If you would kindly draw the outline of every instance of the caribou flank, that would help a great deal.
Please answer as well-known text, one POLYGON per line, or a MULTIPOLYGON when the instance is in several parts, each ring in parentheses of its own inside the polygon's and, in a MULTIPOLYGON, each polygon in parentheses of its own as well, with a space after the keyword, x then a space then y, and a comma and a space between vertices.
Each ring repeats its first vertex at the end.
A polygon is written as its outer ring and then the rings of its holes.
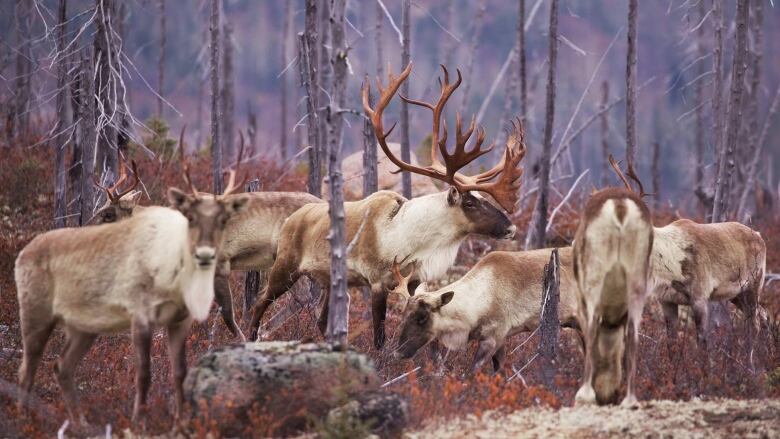
MULTIPOLYGON (((403 277, 399 264, 394 264, 393 271, 397 286, 390 292, 400 296, 407 303, 400 328, 400 334, 395 352, 397 358, 408 359, 431 341, 437 340, 450 350, 464 349, 470 339, 479 343, 471 368, 472 373, 477 372, 487 360, 492 358, 493 370, 497 372, 502 366, 506 351, 505 342, 508 337, 521 332, 532 331, 539 325, 540 311, 543 291, 542 284, 544 268, 550 258, 551 248, 520 252, 491 252, 483 258, 459 280, 435 291, 423 292, 418 288, 414 296, 408 296, 407 283, 412 274, 403 277)), ((560 248, 561 264, 559 318, 562 326, 577 328, 576 285, 571 271, 572 263, 572 247, 560 248)))
MULTIPOLYGON (((64 326, 67 338, 64 352, 54 368, 72 422, 85 421, 79 410, 73 380, 73 371, 99 334, 120 332, 130 328, 136 352, 136 395, 133 413, 134 420, 138 420, 144 408, 150 382, 150 350, 153 331, 161 327, 167 328, 169 353, 172 365, 177 419, 181 412, 183 380, 186 372, 185 342, 192 318, 201 321, 206 319, 214 296, 213 281, 217 258, 223 239, 222 229, 229 218, 243 209, 247 199, 242 196, 228 200, 222 197, 202 196, 193 189, 193 194, 186 194, 175 188, 168 189, 168 197, 175 210, 163 207, 149 207, 120 222, 76 229, 60 229, 39 235, 24 248, 16 260, 15 273, 18 295, 23 347, 23 359, 19 370, 20 406, 25 406, 46 343, 56 325, 64 326)), ((235 172, 231 173, 226 195, 235 190, 235 172)))
MULTIPOLYGON (((505 210, 513 211, 517 202, 519 182, 522 172, 519 164, 525 153, 522 125, 518 123, 508 137, 505 154, 500 162, 488 171, 472 176, 465 176, 458 171, 493 148, 481 149, 485 134, 483 129, 479 128, 473 149, 466 150, 466 145, 475 129, 474 119, 465 133, 458 114, 454 154, 448 152, 446 126, 440 130, 442 111, 449 97, 461 82, 459 71, 457 83, 450 84, 446 68, 437 105, 404 99, 433 110, 433 135, 432 166, 420 167, 404 162, 396 157, 388 146, 382 122, 382 114, 401 84, 411 73, 411 63, 397 79, 389 74, 389 86, 385 89, 379 84, 380 96, 375 110, 368 105, 367 88, 363 91, 364 108, 370 116, 380 146, 389 159, 401 169, 442 181, 453 186, 447 191, 408 200, 394 192, 380 191, 360 201, 345 203, 346 240, 355 243, 347 258, 348 282, 350 286, 370 286, 372 290, 372 309, 375 347, 380 348, 384 342, 384 324, 388 294, 383 285, 390 278, 389 271, 395 255, 409 255, 409 261, 420 265, 419 278, 423 282, 440 278, 453 263, 460 243, 471 233, 502 239, 512 238, 516 228, 505 214, 481 196, 470 191, 488 192, 505 210), (440 163, 436 150, 441 151, 445 164, 440 163), (365 220, 361 233, 355 236, 365 220)), ((327 235, 329 228, 328 205, 312 204, 302 208, 289 217, 282 229, 277 258, 269 274, 268 284, 255 307, 252 324, 254 337, 263 315, 272 302, 287 291, 300 275, 308 275, 325 287, 329 285, 330 268, 327 235)), ((319 326, 323 331, 327 322, 327 295, 323 294, 324 301, 319 326)))
MULTIPOLYGON (((653 231, 649 211, 641 196, 628 189, 608 188, 595 193, 586 203, 574 241, 574 272, 578 287, 579 323, 584 332, 586 349, 583 383, 576 395, 576 403, 616 403, 622 379, 624 355, 627 368, 627 392, 623 404, 633 404, 636 400, 633 389, 638 341, 638 333, 647 290, 650 271, 650 256, 653 244, 653 231)), ((611 161, 626 185, 630 187, 610 156, 611 161)), ((634 173, 629 163, 629 175, 634 173)))

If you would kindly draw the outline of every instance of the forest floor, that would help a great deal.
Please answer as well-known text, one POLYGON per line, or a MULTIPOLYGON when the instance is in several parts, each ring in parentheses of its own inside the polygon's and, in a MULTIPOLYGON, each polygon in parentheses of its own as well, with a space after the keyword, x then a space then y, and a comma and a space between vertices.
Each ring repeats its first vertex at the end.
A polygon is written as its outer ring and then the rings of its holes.
POLYGON ((407 433, 409 439, 436 438, 502 438, 506 437, 583 439, 588 438, 656 438, 780 438, 780 400, 739 400, 721 399, 707 400, 695 399, 687 402, 671 401, 653 401, 641 402, 637 407, 565 407, 558 410, 547 408, 532 408, 507 414, 489 412, 480 417, 473 415, 456 419, 432 422, 421 430, 407 433))

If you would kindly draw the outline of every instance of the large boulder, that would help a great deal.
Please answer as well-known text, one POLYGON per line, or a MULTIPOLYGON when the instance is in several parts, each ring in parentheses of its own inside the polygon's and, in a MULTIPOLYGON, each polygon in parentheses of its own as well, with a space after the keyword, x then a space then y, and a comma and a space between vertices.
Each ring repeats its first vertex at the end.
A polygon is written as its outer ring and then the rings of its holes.
MULTIPOLYGON (((379 380, 370 358, 351 350, 336 351, 331 345, 323 343, 273 342, 254 342, 219 349, 205 355, 190 370, 184 382, 184 398, 191 406, 195 424, 218 430, 223 436, 287 435, 309 426, 320 427, 326 426, 328 413, 353 401, 360 401, 360 396, 378 390, 379 380)), ((384 419, 374 423, 377 428, 396 431, 396 427, 384 419)), ((358 409, 358 418, 364 418, 358 409)))

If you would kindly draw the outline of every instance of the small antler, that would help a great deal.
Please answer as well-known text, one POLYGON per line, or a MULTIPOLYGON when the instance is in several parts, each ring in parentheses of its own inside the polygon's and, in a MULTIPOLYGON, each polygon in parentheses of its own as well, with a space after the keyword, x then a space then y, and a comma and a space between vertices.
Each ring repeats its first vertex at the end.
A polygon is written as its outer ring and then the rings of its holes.
POLYGON ((97 177, 93 175, 93 183, 98 187, 105 192, 109 200, 113 204, 118 203, 121 198, 134 190, 140 182, 138 175, 136 163, 133 159, 131 163, 134 181, 128 189, 120 191, 118 189, 127 179, 127 168, 124 160, 120 159, 119 177, 115 183, 108 187, 101 185, 97 177))
POLYGON ((406 299, 410 298, 411 296, 408 291, 408 284, 416 270, 416 264, 412 263, 412 268, 407 276, 402 276, 401 267, 408 257, 408 255, 398 262, 396 256, 391 267, 391 271, 397 283, 397 285, 390 292, 401 296, 406 299))
POLYGON ((235 192, 244 185, 246 178, 241 179, 241 180, 237 185, 235 181, 236 179, 236 174, 238 173, 240 166, 244 150, 245 142, 244 136, 241 130, 239 130, 240 144, 238 157, 235 169, 230 169, 229 172, 228 183, 222 194, 223 196, 231 194, 235 192))
MULTIPOLYGON (((630 191, 635 192, 631 186, 626 176, 621 169, 619 164, 614 158, 611 154, 607 157, 610 164, 624 184, 626 188, 630 191)), ((629 159, 627 169, 627 173, 628 177, 632 179, 639 187, 639 196, 643 197, 650 194, 645 193, 643 186, 641 182, 636 174, 631 161, 629 159)))

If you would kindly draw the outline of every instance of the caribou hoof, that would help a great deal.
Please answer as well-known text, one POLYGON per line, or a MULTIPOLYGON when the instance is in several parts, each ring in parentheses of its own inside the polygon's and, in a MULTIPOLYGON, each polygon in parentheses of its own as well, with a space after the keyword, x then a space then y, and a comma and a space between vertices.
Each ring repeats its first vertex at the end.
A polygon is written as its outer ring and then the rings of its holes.
POLYGON ((635 395, 631 394, 627 394, 626 396, 621 403, 621 406, 627 408, 636 408, 638 405, 638 401, 635 395))
POLYGON ((596 405, 596 397, 594 389, 589 385, 585 384, 578 390, 575 396, 575 406, 582 405, 596 405))

